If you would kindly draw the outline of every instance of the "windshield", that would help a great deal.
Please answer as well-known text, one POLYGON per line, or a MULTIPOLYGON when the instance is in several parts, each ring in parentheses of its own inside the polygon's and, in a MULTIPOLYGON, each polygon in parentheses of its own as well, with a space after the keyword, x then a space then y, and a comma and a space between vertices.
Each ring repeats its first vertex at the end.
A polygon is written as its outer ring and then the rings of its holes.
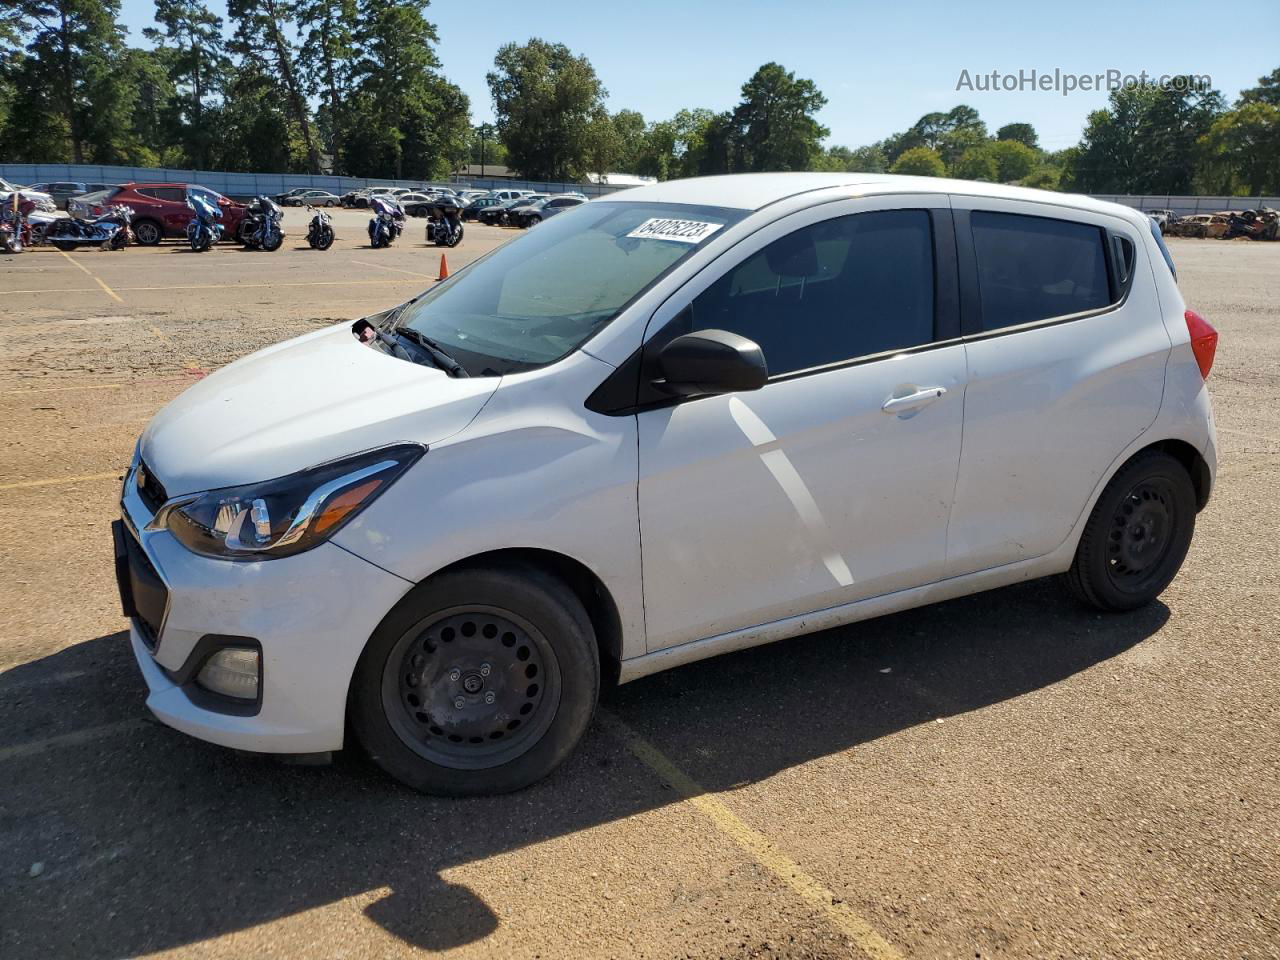
POLYGON ((466 271, 407 306, 400 322, 435 340, 473 375, 494 375, 525 370, 551 363, 567 356, 624 309, 636 297, 723 228, 738 221, 750 211, 697 205, 598 201, 570 209, 517 240, 504 245, 466 271))

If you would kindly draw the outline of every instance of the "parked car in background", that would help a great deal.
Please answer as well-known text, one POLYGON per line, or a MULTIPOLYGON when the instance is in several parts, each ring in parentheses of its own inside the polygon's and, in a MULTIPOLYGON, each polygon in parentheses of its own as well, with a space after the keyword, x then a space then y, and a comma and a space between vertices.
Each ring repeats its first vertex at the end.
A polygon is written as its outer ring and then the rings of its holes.
POLYGON ((482 195, 471 200, 462 208, 461 217, 463 221, 470 221, 477 220, 481 212, 488 208, 508 202, 492 196, 482 195))
POLYGON ((53 212, 58 209, 55 201, 48 193, 26 186, 21 186, 12 184, 0 177, 0 198, 8 199, 15 190, 23 197, 32 201, 35 205, 35 209, 44 212, 53 212))
POLYGON ((520 196, 481 211, 477 219, 481 222, 490 225, 502 225, 510 222, 509 214, 517 208, 529 205, 537 200, 543 199, 545 195, 533 195, 528 197, 520 196))
POLYGON ((424 217, 428 215, 428 211, 436 198, 435 194, 424 192, 411 192, 400 196, 398 200, 407 216, 424 217))
POLYGON ((136 242, 142 245, 155 245, 166 239, 186 239, 187 227, 195 215, 187 201, 190 195, 197 194, 210 200, 222 210, 223 239, 237 240, 240 224, 245 212, 245 206, 201 185, 177 183, 133 183, 122 186, 108 198, 111 204, 125 204, 134 210, 132 229, 136 242))
POLYGON ((283 206, 303 206, 307 205, 319 207, 332 207, 340 204, 340 198, 336 195, 322 189, 307 189, 299 193, 295 193, 277 201, 283 206))
POLYGON ((73 217, 84 218, 91 218, 99 216, 106 212, 111 205, 111 199, 122 190, 121 186, 113 186, 82 194, 69 199, 66 208, 67 212, 73 217))
POLYGON ((1201 214, 1180 218, 1176 225, 1176 230, 1172 231, 1178 235, 1185 237, 1219 239, 1227 232, 1229 225, 1229 214, 1218 214, 1201 214))
POLYGON ((508 214, 509 220, 523 228, 528 228, 536 225, 542 221, 586 202, 584 198, 576 196, 555 196, 539 201, 528 207, 517 207, 508 214))
POLYGON ((46 194, 51 197, 57 208, 66 210, 70 200, 87 193, 103 190, 113 185, 98 183, 58 181, 35 184, 27 189, 46 194))
POLYGON ((508 188, 503 188, 491 191, 488 195, 493 196, 506 201, 523 198, 532 198, 536 194, 531 190, 508 188))
POLYGON ((304 187, 297 187, 280 194, 275 195, 273 198, 278 204, 285 205, 287 200, 293 197, 298 196, 310 190, 312 188, 304 187))

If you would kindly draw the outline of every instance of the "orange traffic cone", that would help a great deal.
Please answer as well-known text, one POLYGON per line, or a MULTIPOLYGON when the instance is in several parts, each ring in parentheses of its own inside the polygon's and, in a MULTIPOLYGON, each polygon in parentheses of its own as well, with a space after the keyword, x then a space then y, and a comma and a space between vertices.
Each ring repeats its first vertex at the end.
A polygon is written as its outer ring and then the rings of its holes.
POLYGON ((442 253, 439 270, 439 274, 437 278, 437 282, 441 281, 447 278, 449 274, 446 257, 442 253))

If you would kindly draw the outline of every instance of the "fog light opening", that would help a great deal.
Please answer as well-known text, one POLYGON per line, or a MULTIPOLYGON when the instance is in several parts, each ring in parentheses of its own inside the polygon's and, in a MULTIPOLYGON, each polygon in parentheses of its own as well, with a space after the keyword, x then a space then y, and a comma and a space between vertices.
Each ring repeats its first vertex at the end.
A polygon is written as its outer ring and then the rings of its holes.
POLYGON ((259 691, 260 653, 257 649, 240 647, 226 647, 211 655, 197 674, 196 683, 207 691, 236 699, 252 701, 257 699, 259 691))

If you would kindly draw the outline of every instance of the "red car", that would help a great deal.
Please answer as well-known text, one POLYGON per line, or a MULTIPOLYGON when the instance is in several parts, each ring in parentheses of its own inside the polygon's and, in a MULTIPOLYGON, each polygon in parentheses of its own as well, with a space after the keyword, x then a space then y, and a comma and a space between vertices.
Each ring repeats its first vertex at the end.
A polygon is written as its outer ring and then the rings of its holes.
POLYGON ((132 208, 134 212, 131 228, 137 244, 154 245, 167 238, 185 238, 187 226, 195 214, 187 204, 188 194, 202 192, 223 210, 223 239, 234 240, 247 207, 200 185, 177 183, 129 183, 119 187, 77 199, 85 209, 83 215, 95 215, 111 205, 123 204, 132 208))

